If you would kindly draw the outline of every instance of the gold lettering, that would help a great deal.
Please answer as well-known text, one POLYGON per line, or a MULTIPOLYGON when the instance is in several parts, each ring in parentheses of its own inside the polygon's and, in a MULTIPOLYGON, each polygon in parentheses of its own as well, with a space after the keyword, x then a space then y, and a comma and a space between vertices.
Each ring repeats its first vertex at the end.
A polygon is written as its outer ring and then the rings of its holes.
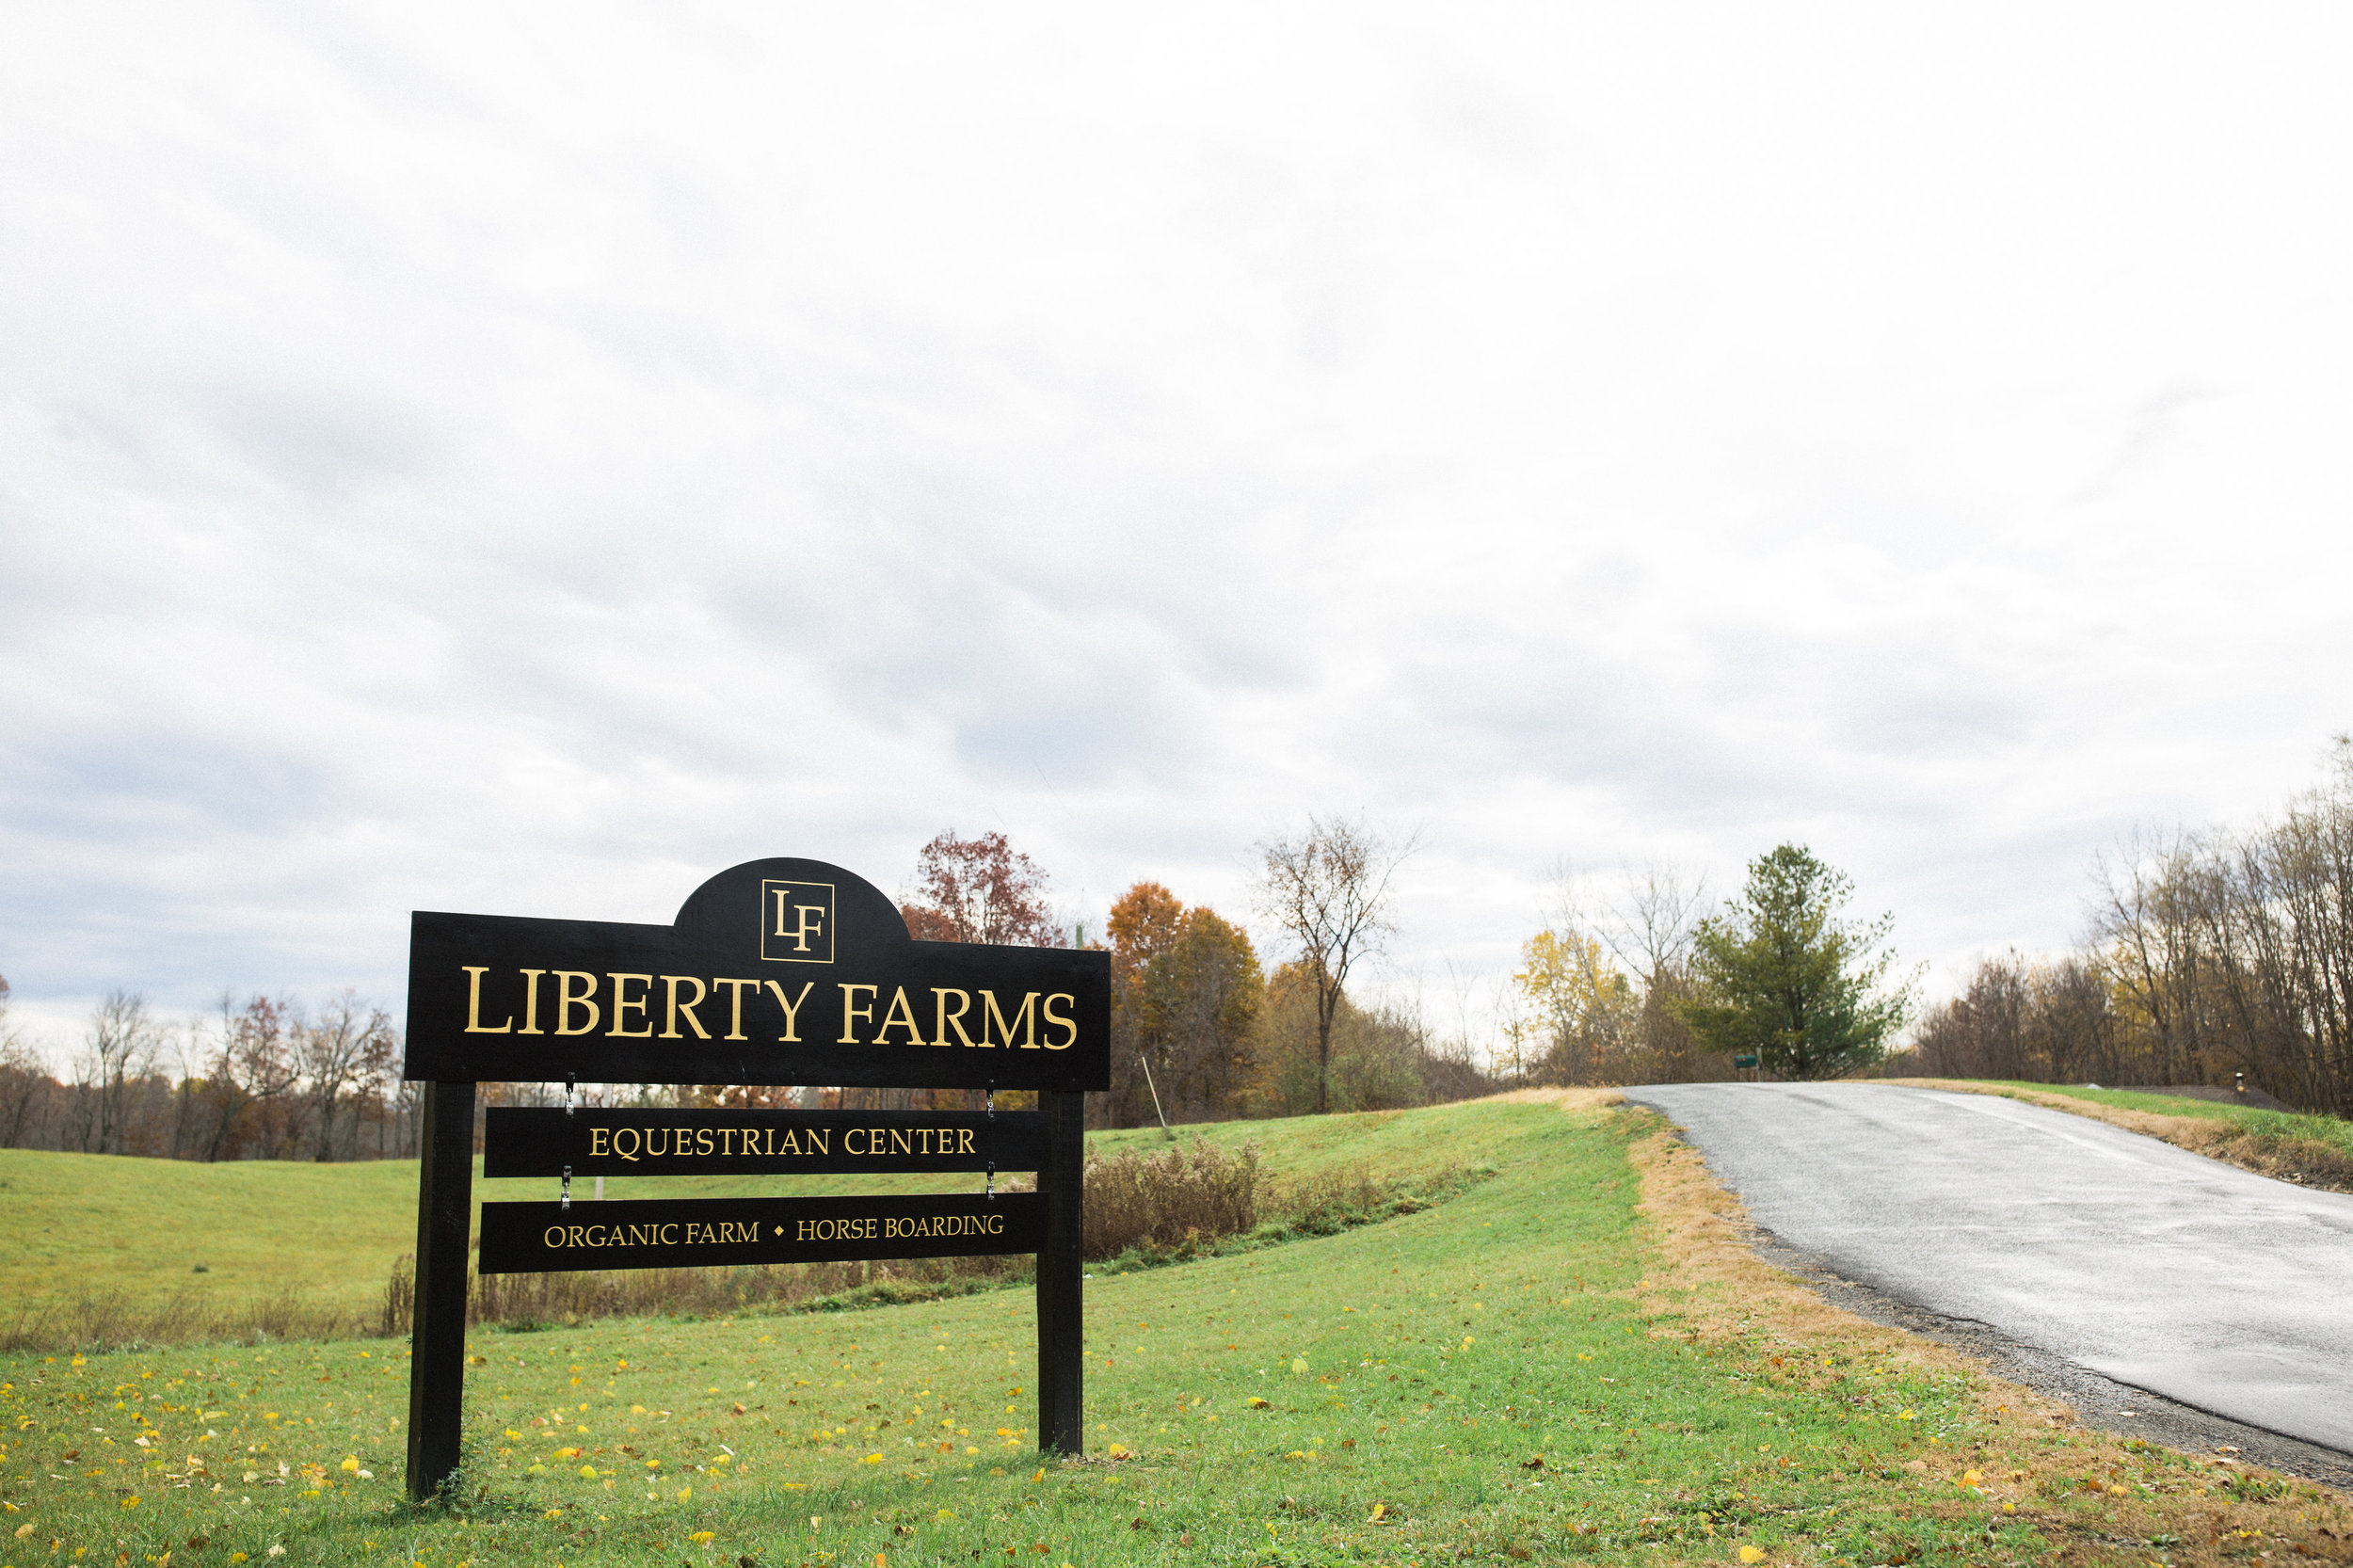
POLYGON ((697 1129, 696 1141, 696 1144, 695 1153, 707 1156, 712 1153, 712 1143, 710 1128, 697 1129))
POLYGON ((658 1157, 669 1152, 668 1138, 668 1129, 658 1127, 648 1128, 644 1136, 644 1152, 649 1157, 658 1157))
POLYGON ((546 1032, 536 1026, 537 991, 539 979, 549 971, 542 969, 523 969, 520 971, 526 978, 526 1005, 524 1026, 517 1032, 524 1034, 538 1034, 546 1032))
POLYGON ((852 1141, 859 1136, 865 1129, 857 1128, 852 1128, 845 1132, 844 1139, 845 1154, 861 1154, 867 1152, 855 1146, 852 1141))
POLYGON ((604 1227, 600 1225, 592 1225, 586 1228, 587 1245, 600 1248, 607 1243, 602 1239, 604 1227))
POLYGON ((639 1151, 643 1145, 643 1140, 636 1128, 623 1127, 613 1130, 613 1152, 627 1162, 637 1162, 639 1151), (626 1151, 620 1147, 619 1141, 624 1134, 632 1139, 632 1147, 626 1151))
POLYGON ((653 978, 650 974, 632 974, 612 973, 608 976, 615 981, 614 1013, 613 1025, 606 1037, 651 1037, 653 1031, 648 1017, 645 1029, 633 1032, 623 1029, 626 1013, 632 1009, 643 1014, 648 1010, 649 998, 645 997, 632 1000, 626 996, 626 984, 632 981, 641 982, 650 987, 653 978))
POLYGON ((973 1153, 973 1131, 969 1128, 958 1129, 960 1136, 960 1142, 956 1152, 960 1154, 973 1153))
POLYGON ((936 1031, 932 1044, 938 1047, 948 1047, 947 1030, 951 1025, 965 1047, 986 1044, 985 1024, 982 1041, 974 1042, 960 1022, 969 1009, 970 998, 967 991, 954 988, 934 987, 936 995, 936 1031), (952 994, 959 998, 959 1004, 953 1015, 947 1012, 946 998, 952 994))
POLYGON ((895 987, 893 1001, 887 1010, 877 1033, 874 1044, 888 1044, 888 1031, 893 1027, 906 1027, 910 1036, 908 1044, 919 1046, 926 1044, 913 1017, 911 1007, 904 987, 895 987))
POLYGON ((584 1245, 584 1227, 576 1225, 567 1228, 567 1246, 573 1248, 578 1248, 584 1245))
POLYGON ((808 1152, 819 1156, 829 1156, 830 1129, 822 1128, 807 1128, 808 1152))
POLYGON ((840 986, 843 996, 843 1033, 837 1043, 853 1044, 858 1043, 854 1032, 854 1023, 860 1019, 872 1020, 871 1003, 865 1007, 855 1006, 852 993, 862 990, 868 992, 871 996, 878 992, 878 986, 871 984, 856 984, 844 983, 840 986))
POLYGON ((1005 1047, 1014 1047, 1014 1025, 1021 1025, 1024 1036, 1020 1043, 1025 1048, 1036 1048, 1034 1010, 1039 993, 1026 993, 1019 1008, 1009 1022, 1001 1012, 993 991, 984 990, 983 994, 983 1043, 986 1045, 992 1021, 1005 1047))
POLYGON ((692 1009, 703 1002, 709 991, 699 977, 663 975, 666 990, 664 1038, 682 1038, 676 1026, 682 1014, 696 1038, 707 1039, 711 1037, 692 1009), (694 986, 694 996, 682 1003, 679 998, 679 989, 681 984, 694 986))
POLYGON ((606 1146, 610 1129, 600 1126, 591 1128, 591 1146, 590 1153, 592 1157, 601 1157, 609 1152, 606 1146))
POLYGON ((890 1135, 891 1152, 895 1154, 903 1154, 911 1152, 911 1144, 905 1129, 892 1129, 890 1135))
POLYGON ((512 1017, 495 1028, 480 1024, 480 995, 482 977, 486 970, 485 967, 461 967, 469 976, 469 999, 467 1032, 501 1033, 507 1032, 512 1029, 512 1017))
POLYGON ((798 997, 788 1001, 780 985, 772 980, 765 983, 776 998, 785 1016, 786 1031, 778 1039, 787 1043, 798 1043, 795 1019, 798 1006, 805 1002, 815 982, 805 983, 798 997))
POLYGON ((598 987, 598 978, 595 974, 582 971, 553 971, 559 981, 558 1016, 556 1032, 559 1036, 586 1034, 594 1031, 601 1016, 594 998, 598 987), (577 1006, 585 1008, 588 1015, 587 1022, 577 1029, 569 1026, 572 1009, 577 1006), (586 989, 576 996, 572 992, 568 982, 576 978, 585 983, 586 989))
POLYGON ((563 1246, 563 1229, 559 1226, 547 1227, 543 1234, 543 1245, 552 1248, 559 1248, 563 1246))
POLYGON ((674 1243, 670 1233, 679 1228, 675 1223, 660 1224, 660 1244, 669 1245, 674 1243))
POLYGON ((744 987, 750 986, 757 995, 760 984, 757 980, 715 977, 713 981, 714 987, 722 986, 729 988, 731 997, 730 1032, 725 1038, 728 1040, 743 1040, 747 1038, 742 1028, 742 992, 744 987))
POLYGON ((1075 996, 1068 993, 1054 993, 1046 996, 1041 1010, 1045 1021, 1049 1024, 1059 1024, 1067 1032, 1064 1038, 1059 1046, 1050 1041, 1043 1042, 1044 1048, 1050 1050, 1066 1049, 1077 1041, 1078 1035, 1075 1021, 1066 1016, 1055 1014, 1053 1003, 1058 1000, 1075 1004, 1075 996))

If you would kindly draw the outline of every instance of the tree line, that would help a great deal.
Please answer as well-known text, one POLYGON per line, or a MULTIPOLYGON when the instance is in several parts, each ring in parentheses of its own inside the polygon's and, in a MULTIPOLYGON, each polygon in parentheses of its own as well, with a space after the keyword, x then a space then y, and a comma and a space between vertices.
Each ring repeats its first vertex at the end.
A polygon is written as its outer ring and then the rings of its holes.
POLYGON ((1779 1080, 1827 1080, 1873 1069, 1883 1064, 1913 1006, 1912 981, 1894 983, 1889 915, 1857 926, 1839 914, 1854 894, 1852 880, 1800 844, 1785 843, 1752 861, 1741 890, 1720 904, 1710 901, 1702 879, 1659 865, 1626 873, 1618 896, 1590 906, 1565 878, 1555 916, 1523 946, 1502 1025, 1510 1075, 1539 1083, 1587 1085, 1726 1080, 1746 1071, 1779 1080))
MULTIPOLYGON (((1303 829, 1260 843, 1250 909, 1261 934, 1153 880, 1137 881, 1114 902, 1099 933, 1056 915, 1047 872, 1000 833, 937 836, 920 850, 899 907, 917 939, 1107 950, 1112 977, 1111 1090, 1088 1096, 1090 1125, 1115 1127, 1403 1108, 1527 1085, 1726 1079, 1747 1065, 1779 1078, 1829 1078, 1872 1067, 1907 1015, 1909 987, 1888 987, 1887 920, 1854 927, 1838 918, 1852 883, 1801 846, 1784 844, 1753 863, 1743 889, 1716 904, 1697 880, 1657 869, 1628 879, 1623 898, 1589 917, 1571 900, 1523 946, 1493 1048, 1479 1049, 1467 1021, 1449 1033, 1433 1027, 1417 1000, 1368 1000, 1353 984, 1394 934, 1394 873, 1414 849, 1353 819, 1310 817, 1303 829)), ((56 1079, 5 1026, 5 983, 0 981, 0 1144, 198 1160, 413 1158, 418 1095, 398 1080, 399 1039, 387 1012, 345 991, 310 1006, 261 994, 175 1029, 158 1021, 136 994, 115 991, 94 1012, 67 1077, 56 1079)), ((859 1109, 964 1107, 972 1091, 823 1086, 596 1085, 594 1102, 859 1109)), ((488 1084, 479 1105, 552 1103, 552 1084, 488 1084)))
POLYGON ((414 1156, 416 1094, 397 1080, 398 1044, 389 1013, 345 990, 310 1007, 281 996, 255 995, 241 1004, 226 996, 213 1014, 176 1025, 157 1017, 137 993, 113 990, 92 1010, 80 1048, 60 1079, 6 1017, 7 982, 0 978, 0 1146, 212 1160, 248 1159, 338 1160, 414 1156))
MULTIPOLYGON (((965 839, 949 830, 923 846, 900 911, 917 938, 1080 946, 1109 952, 1112 969, 1112 1089, 1087 1097, 1090 1126, 1121 1127, 1407 1107, 1489 1092, 1502 1083, 1481 1067, 1466 1035, 1440 1036, 1413 1006, 1356 1000, 1348 980, 1393 934, 1391 873, 1413 846, 1391 843, 1361 822, 1310 818, 1304 830, 1262 843, 1251 910, 1269 937, 1263 951, 1245 924, 1205 904, 1188 905, 1160 881, 1139 880, 1112 904, 1104 928, 1095 934, 1054 914, 1048 873, 998 832, 965 839)), ((967 1091, 804 1090, 797 1103, 924 1106, 967 1091)), ((775 1092, 712 1089, 708 1097, 727 1104, 776 1097, 775 1092)))
POLYGON ((2296 1108, 2353 1115, 2353 738, 2338 738, 2321 784, 2253 826, 2137 836, 2096 862, 2085 932, 2073 951, 2046 957, 2007 953, 1981 961, 1960 994, 1922 1020, 1911 1057, 1916 1070, 1939 1075, 2129 1085, 2231 1086, 2238 1077, 2296 1108))

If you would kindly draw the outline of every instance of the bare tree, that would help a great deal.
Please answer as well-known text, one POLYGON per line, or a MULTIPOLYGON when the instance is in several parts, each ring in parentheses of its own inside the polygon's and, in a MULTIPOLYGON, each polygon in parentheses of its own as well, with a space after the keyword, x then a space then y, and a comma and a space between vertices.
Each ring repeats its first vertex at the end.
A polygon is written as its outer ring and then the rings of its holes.
POLYGON ((1620 894, 1608 904, 1609 918, 1600 923, 1601 934, 1620 961, 1635 972, 1642 1001, 1634 1031, 1647 1077, 1667 1081, 1688 1081, 1703 1075, 1700 1043, 1673 1009, 1693 996, 1692 947, 1699 925, 1714 907, 1703 875, 1653 860, 1641 868, 1624 867, 1620 894))
POLYGON ((1318 1063, 1315 1111, 1321 1114, 1328 1109, 1332 1029, 1350 970, 1358 960, 1376 951, 1394 927, 1386 913, 1393 872, 1415 847, 1412 840, 1394 846, 1361 822, 1309 817, 1305 832, 1263 843, 1258 904, 1297 947, 1297 961, 1312 982, 1315 991, 1318 1063))
POLYGON ((388 1012, 362 1004, 355 993, 347 988, 333 997, 294 1031, 296 1059, 312 1096, 316 1119, 314 1158, 322 1162, 333 1159, 333 1138, 337 1113, 344 1100, 375 1096, 389 1077, 394 1059, 394 1036, 388 1012))
POLYGON ((8 1017, 9 988, 5 977, 0 977, 0 1147, 15 1147, 34 1141, 56 1086, 41 1058, 8 1017))
POLYGON ((210 1110, 210 1128, 199 1158, 211 1161, 235 1157, 243 1141, 255 1134, 254 1112, 295 1088, 301 1072, 288 1046, 288 1024, 296 1013, 291 1001, 255 995, 240 1009, 226 991, 219 1003, 205 1064, 204 1099, 210 1110))
POLYGON ((133 1085, 145 1079, 152 1067, 162 1039, 139 994, 117 988, 109 991, 92 1012, 85 1038, 85 1051, 74 1063, 79 1140, 85 1152, 124 1153, 133 1085))

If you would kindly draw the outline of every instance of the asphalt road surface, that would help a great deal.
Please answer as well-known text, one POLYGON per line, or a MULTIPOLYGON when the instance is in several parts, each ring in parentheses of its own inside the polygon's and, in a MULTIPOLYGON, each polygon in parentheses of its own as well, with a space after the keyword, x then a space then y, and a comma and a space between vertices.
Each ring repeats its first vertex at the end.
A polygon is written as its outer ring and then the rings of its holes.
POLYGON ((1813 1085, 1696 1084, 1628 1089, 1626 1097, 1666 1113, 1771 1237, 1851 1280, 1945 1319, 1978 1323, 2012 1340, 2189 1407, 2345 1453, 2353 1453, 2353 1196, 2302 1190, 2089 1120, 2002 1098, 1864 1083, 1813 1085))

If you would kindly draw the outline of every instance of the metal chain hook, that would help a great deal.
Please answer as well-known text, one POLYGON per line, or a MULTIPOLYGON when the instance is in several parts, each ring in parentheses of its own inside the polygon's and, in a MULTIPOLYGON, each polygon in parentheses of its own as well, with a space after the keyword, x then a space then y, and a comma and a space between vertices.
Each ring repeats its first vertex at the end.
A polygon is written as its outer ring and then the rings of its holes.
POLYGON ((985 1166, 984 1201, 993 1202, 993 1186, 995 1168, 995 1160, 989 1160, 985 1166))
POLYGON ((568 1211, 571 1203, 570 1188, 572 1169, 569 1164, 563 1166, 560 1208, 568 1211))
POLYGON ((575 1075, 568 1074, 565 1084, 564 1112, 568 1119, 574 1113, 575 1100, 575 1075))

